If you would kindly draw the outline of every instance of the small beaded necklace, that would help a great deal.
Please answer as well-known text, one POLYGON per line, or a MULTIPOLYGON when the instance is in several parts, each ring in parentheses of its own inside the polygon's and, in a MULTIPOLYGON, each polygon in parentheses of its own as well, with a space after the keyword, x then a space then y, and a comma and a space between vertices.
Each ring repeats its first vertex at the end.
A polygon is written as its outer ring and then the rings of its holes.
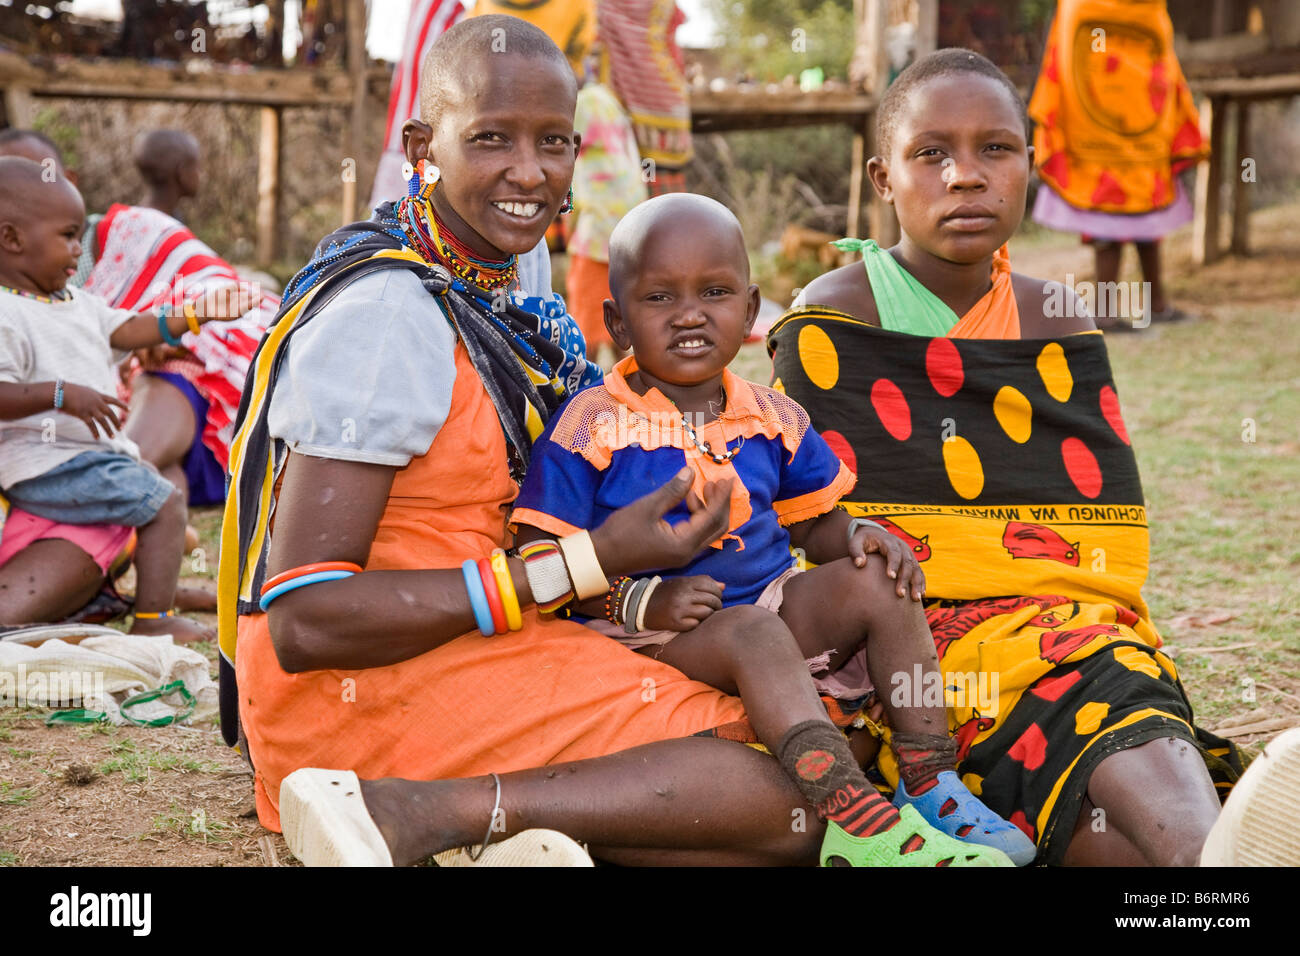
POLYGON ((71 294, 65 289, 57 290, 52 296, 47 296, 20 289, 9 287, 4 285, 0 285, 0 291, 49 304, 56 302, 61 302, 71 300, 71 294))
MULTIPOLYGON (((743 446, 743 440, 733 448, 722 454, 715 453, 707 442, 702 442, 698 437, 696 432, 687 415, 679 410, 685 435, 697 449, 716 464, 724 464, 732 460, 743 446)), ((720 391, 722 409, 725 410, 726 404, 725 385, 720 391)), ((676 407, 676 403, 669 399, 676 407)))

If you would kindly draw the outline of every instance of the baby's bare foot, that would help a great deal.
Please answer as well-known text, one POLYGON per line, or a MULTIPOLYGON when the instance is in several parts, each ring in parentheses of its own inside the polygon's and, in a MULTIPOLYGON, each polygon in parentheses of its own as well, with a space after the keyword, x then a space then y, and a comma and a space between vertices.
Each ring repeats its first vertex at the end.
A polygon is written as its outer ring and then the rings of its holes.
POLYGON ((216 592, 206 587, 194 586, 178 586, 175 591, 173 601, 177 610, 191 612, 195 611, 206 612, 215 612, 217 608, 217 597, 216 592))
POLYGON ((198 641, 209 641, 217 639, 215 631, 187 618, 170 616, 162 618, 135 619, 130 630, 131 633, 147 635, 171 634, 175 643, 186 644, 198 641))

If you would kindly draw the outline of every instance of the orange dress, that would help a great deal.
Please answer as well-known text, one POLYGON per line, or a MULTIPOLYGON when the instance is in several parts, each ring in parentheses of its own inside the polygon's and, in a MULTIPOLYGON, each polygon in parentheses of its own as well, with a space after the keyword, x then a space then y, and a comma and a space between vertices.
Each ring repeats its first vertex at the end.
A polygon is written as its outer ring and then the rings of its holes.
MULTIPOLYGON (((301 766, 355 770, 361 778, 439 779, 498 773, 609 754, 653 741, 683 737, 743 718, 741 702, 573 622, 542 618, 530 608, 521 631, 486 639, 473 631, 405 662, 362 670, 323 670, 289 675, 280 668, 272 646, 265 613, 239 618, 237 668, 240 714, 253 764, 259 820, 270 829, 279 830, 278 796, 281 779, 301 766)), ((464 559, 485 557, 507 543, 506 512, 519 490, 508 474, 505 440, 497 414, 462 344, 455 346, 456 375, 449 416, 426 452, 397 473, 371 551, 366 570, 458 568, 464 559)), ((382 639, 382 620, 375 620, 374 639, 382 639)))

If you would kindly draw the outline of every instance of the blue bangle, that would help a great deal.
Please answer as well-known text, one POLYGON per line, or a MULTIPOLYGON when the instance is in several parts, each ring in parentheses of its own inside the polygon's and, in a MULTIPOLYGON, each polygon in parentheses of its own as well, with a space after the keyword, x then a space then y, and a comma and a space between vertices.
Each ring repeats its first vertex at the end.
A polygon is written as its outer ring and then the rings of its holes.
POLYGON ((171 307, 167 304, 162 304, 158 310, 158 325, 161 336, 164 342, 169 345, 175 347, 183 347, 182 341, 171 333, 167 325, 167 319, 171 313, 171 307))
POLYGON ((482 580, 475 560, 467 560, 462 563, 462 572, 466 585, 472 609, 478 629, 485 636, 493 636, 496 631, 482 580))
POLYGON ((352 576, 355 572, 340 570, 317 572, 300 576, 281 583, 261 596, 259 606, 262 611, 266 611, 275 599, 287 592, 311 584, 337 580, 352 576))

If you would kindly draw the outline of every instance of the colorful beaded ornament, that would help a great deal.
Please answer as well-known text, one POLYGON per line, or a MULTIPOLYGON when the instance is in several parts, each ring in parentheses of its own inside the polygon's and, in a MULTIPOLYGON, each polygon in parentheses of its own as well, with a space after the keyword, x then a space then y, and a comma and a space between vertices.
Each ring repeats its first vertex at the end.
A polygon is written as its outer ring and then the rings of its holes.
POLYGON ((56 302, 61 302, 71 300, 71 295, 66 288, 58 290, 51 296, 47 296, 20 289, 16 289, 8 286, 0 285, 0 291, 6 292, 21 297, 28 298, 48 304, 56 302))
POLYGON ((432 207, 431 196, 440 177, 438 167, 421 159, 414 167, 408 162, 403 170, 408 179, 408 195, 398 204, 397 217, 403 232, 414 248, 426 261, 442 263, 457 277, 469 284, 491 292, 505 291, 516 285, 518 256, 513 254, 503 261, 488 260, 476 256, 445 227, 432 207))

